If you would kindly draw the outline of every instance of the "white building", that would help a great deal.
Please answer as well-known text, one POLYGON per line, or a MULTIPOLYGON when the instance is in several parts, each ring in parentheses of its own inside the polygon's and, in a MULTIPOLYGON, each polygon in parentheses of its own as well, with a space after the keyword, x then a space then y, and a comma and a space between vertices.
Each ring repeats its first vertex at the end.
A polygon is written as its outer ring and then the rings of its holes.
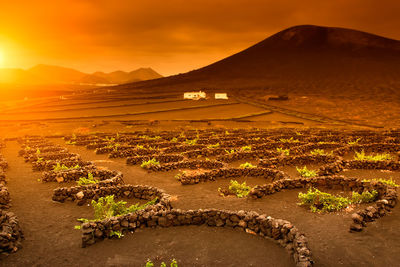
POLYGON ((227 93, 215 93, 215 99, 228 99, 227 93))
POLYGON ((184 95, 184 99, 190 99, 194 100, 205 99, 206 97, 206 93, 201 91, 197 92, 185 92, 184 95))

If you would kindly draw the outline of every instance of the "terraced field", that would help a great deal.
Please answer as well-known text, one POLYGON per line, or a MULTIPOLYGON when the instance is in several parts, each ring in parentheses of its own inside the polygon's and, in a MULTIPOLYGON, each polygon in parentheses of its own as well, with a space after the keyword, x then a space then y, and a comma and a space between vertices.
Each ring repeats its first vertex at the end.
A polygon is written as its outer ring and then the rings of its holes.
MULTIPOLYGON (((169 262, 175 258, 181 266, 263 266, 267 265, 290 266, 378 265, 395 266, 400 259, 394 251, 397 246, 399 221, 396 184, 400 184, 400 132, 395 130, 335 130, 319 128, 278 128, 274 129, 214 127, 162 129, 139 129, 149 127, 157 128, 162 126, 139 125, 131 121, 119 123, 123 130, 111 130, 113 122, 106 124, 108 132, 59 134, 49 125, 49 135, 21 135, 5 138, 2 144, 3 159, 0 163, 3 171, 0 195, 3 231, 9 231, 9 236, 2 235, 0 247, 4 253, 0 262, 6 266, 35 265, 52 266, 56 265, 87 266, 97 264, 111 266, 144 266, 148 258, 157 264, 162 261, 169 262), (112 195, 116 201, 123 200, 129 205, 139 203, 140 208, 104 217, 97 217, 91 206, 112 195), (302 194, 317 190, 353 200, 341 208, 332 210, 330 206, 324 206, 321 197, 312 203, 299 205, 302 194), (241 186, 239 191, 232 186, 237 182, 241 186)), ((69 132, 60 127, 58 131, 69 132)))

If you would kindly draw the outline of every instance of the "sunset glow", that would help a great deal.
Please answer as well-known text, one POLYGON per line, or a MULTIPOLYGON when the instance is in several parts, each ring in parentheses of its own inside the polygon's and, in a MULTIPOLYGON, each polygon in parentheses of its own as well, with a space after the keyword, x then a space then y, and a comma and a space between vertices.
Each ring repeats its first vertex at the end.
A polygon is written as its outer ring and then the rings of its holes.
POLYGON ((0 67, 3 67, 4 63, 4 55, 2 50, 0 48, 0 67))
POLYGON ((8 39, 13 47, 13 54, 21 58, 9 58, 4 67, 29 68, 37 64, 47 64, 74 68, 84 72, 124 70, 128 71, 141 67, 151 67, 164 76, 189 71, 209 64, 240 51, 265 38, 285 28, 301 24, 310 24, 351 28, 365 31, 400 40, 398 13, 394 10, 400 10, 400 1, 387 1, 393 4, 382 5, 379 1, 322 1, 312 0, 305 3, 301 1, 241 0, 230 1, 198 0, 188 1, 178 0, 165 1, 160 0, 146 1, 133 0, 111 1, 84 1, 72 0, 50 1, 42 0, 38 1, 22 0, 17 4, 13 1, 2 1, 0 9, 0 36, 8 39), (378 22, 372 21, 371 16, 378 22))

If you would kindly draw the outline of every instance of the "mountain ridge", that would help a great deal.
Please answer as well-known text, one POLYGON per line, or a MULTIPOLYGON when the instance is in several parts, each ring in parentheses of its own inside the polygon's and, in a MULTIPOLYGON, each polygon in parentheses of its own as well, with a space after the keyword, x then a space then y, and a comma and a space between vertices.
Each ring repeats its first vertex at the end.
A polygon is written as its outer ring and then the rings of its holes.
POLYGON ((70 68, 53 65, 39 64, 31 68, 25 70, 16 68, 6 68, 0 69, 0 83, 10 83, 33 84, 81 83, 88 84, 119 84, 136 81, 140 81, 159 78, 164 76, 159 74, 151 68, 141 68, 133 70, 129 72, 121 71, 117 71, 106 73, 102 72, 86 73, 70 68))

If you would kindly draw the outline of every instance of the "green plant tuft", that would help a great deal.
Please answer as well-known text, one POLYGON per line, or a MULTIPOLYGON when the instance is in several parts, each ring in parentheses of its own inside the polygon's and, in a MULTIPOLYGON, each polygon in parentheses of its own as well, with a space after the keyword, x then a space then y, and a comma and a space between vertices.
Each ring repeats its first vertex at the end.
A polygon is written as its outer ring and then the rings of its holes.
POLYGON ((366 155, 364 150, 360 151, 362 152, 355 152, 354 160, 355 158, 355 160, 364 161, 364 160, 371 161, 378 161, 391 160, 392 158, 392 156, 391 155, 386 153, 373 155, 366 155))
POLYGON ((220 146, 220 144, 218 143, 214 144, 211 144, 207 146, 208 149, 219 148, 220 146))
POLYGON ((189 145, 196 145, 198 140, 199 139, 195 139, 189 140, 191 139, 186 139, 185 143, 189 145))
POLYGON ((98 201, 92 200, 91 204, 94 210, 94 219, 92 220, 87 219, 83 218, 78 219, 78 221, 83 222, 88 222, 101 220, 112 217, 136 212, 137 211, 145 209, 147 206, 156 204, 157 198, 156 198, 142 205, 137 203, 128 207, 126 207, 127 202, 122 200, 117 202, 114 199, 114 195, 110 195, 108 196, 99 198, 98 201))
MULTIPOLYGON (((149 259, 148 259, 145 265, 145 267, 154 267, 154 263, 149 259)), ((170 267, 178 267, 177 261, 174 259, 173 259, 170 264, 170 267)), ((167 267, 166 263, 165 262, 161 262, 160 267, 167 267)))
POLYGON ((286 156, 289 156, 290 152, 290 149, 277 148, 277 152, 278 152, 286 156))
POLYGON ((365 179, 361 181, 364 182, 372 182, 370 181, 379 182, 385 184, 392 187, 399 187, 399 186, 395 181, 394 182, 392 178, 388 179, 383 179, 379 178, 381 179, 375 179, 369 180, 365 179))
POLYGON ((328 193, 322 192, 317 189, 310 188, 306 193, 299 193, 298 197, 301 201, 298 205, 309 205, 311 211, 316 212, 330 212, 342 210, 352 204, 368 203, 376 200, 378 193, 376 190, 369 191, 365 191, 361 194, 353 191, 351 199, 346 197, 336 196, 328 193))
MULTIPOLYGON (((246 181, 241 184, 238 182, 234 180, 231 180, 230 183, 228 190, 229 194, 233 194, 235 195, 239 198, 241 198, 245 197, 249 194, 251 187, 246 185, 246 181)), ((220 193, 222 193, 221 189, 219 188, 220 193)))
POLYGON ((362 138, 358 138, 354 141, 348 141, 347 143, 350 145, 354 145, 358 144, 361 139, 362 138))
POLYGON ((89 171, 87 179, 86 177, 80 177, 78 181, 77 182, 78 185, 81 186, 92 184, 98 183, 99 181, 94 178, 92 172, 91 174, 89 171))
POLYGON ((252 163, 247 162, 242 164, 238 167, 242 169, 256 168, 257 166, 250 164, 252 163))
POLYGON ((327 155, 327 153, 322 149, 315 149, 309 153, 312 155, 327 155))
POLYGON ((56 172, 60 171, 64 171, 74 169, 78 169, 82 167, 78 164, 74 166, 70 167, 67 167, 67 166, 63 164, 61 166, 61 164, 57 162, 57 164, 53 167, 53 171, 57 171, 56 172))
POLYGON ((292 137, 288 139, 283 138, 279 139, 280 142, 285 143, 296 143, 301 142, 297 139, 295 139, 292 137))
POLYGON ((251 151, 252 150, 252 146, 250 145, 246 146, 241 147, 241 150, 244 151, 251 151))
POLYGON ((300 168, 296 167, 296 169, 300 175, 301 176, 307 178, 311 178, 316 176, 317 174, 318 173, 314 170, 310 170, 305 166, 302 168, 300 168))
POLYGON ((232 154, 236 152, 234 149, 228 150, 225 149, 225 152, 228 154, 232 154))
POLYGON ((154 157, 153 159, 151 159, 147 161, 143 161, 141 165, 141 168, 147 168, 147 169, 151 167, 151 166, 160 165, 160 161, 159 163, 154 157))
POLYGON ((120 231, 114 231, 112 229, 109 235, 110 237, 117 236, 115 237, 120 238, 124 236, 122 232, 120 231))

